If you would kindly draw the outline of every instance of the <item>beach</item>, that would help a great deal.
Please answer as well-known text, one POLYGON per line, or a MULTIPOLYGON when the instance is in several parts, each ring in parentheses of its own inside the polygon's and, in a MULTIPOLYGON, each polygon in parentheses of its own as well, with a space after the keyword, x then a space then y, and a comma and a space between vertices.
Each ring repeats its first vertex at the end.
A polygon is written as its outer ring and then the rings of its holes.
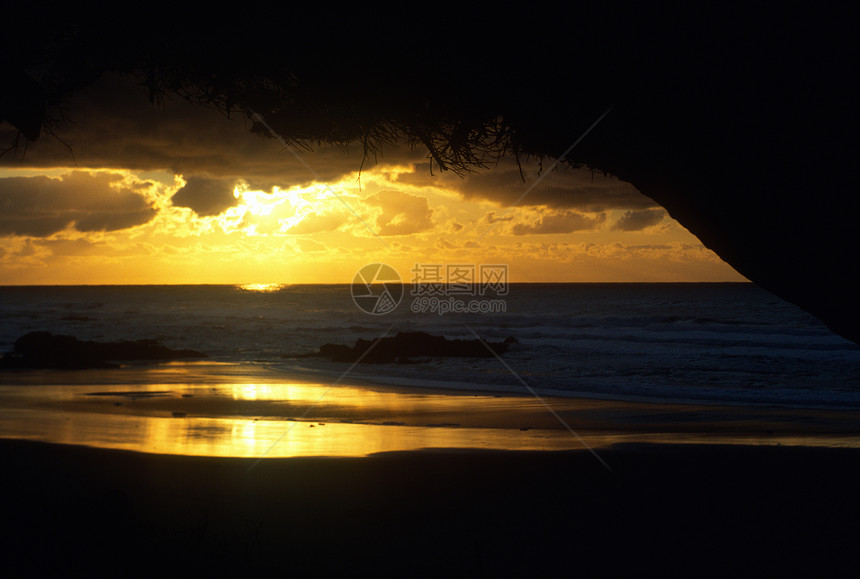
POLYGON ((281 8, 278 20, 242 7, 242 26, 230 15, 139 10, 115 27, 80 11, 26 6, 7 12, 0 125, 0 283, 0 577, 97 577, 859 577, 860 571, 860 278, 850 275, 857 253, 858 198, 843 168, 856 165, 850 77, 856 50, 854 18, 841 7, 725 10, 577 5, 567 10, 460 9, 453 15, 393 18, 374 10, 281 8))
POLYGON ((775 445, 860 448, 860 411, 740 405, 688 404, 535 395, 523 388, 521 393, 499 390, 469 391, 376 383, 345 378, 293 375, 268 367, 206 362, 181 362, 159 365, 129 365, 117 369, 9 372, 0 374, 0 437, 151 453, 239 458, 358 457, 379 453, 439 449, 549 451, 602 449, 629 443, 775 445))
POLYGON ((4 289, 0 320, 6 352, 27 332, 45 329, 97 342, 153 339, 173 349, 203 351, 209 357, 158 362, 111 361, 118 367, 0 371, 0 442, 4 576, 294 575, 343 576, 678 576, 854 576, 858 567, 860 456, 859 349, 747 285, 585 286, 522 286, 506 315, 470 321, 470 329, 495 344, 514 336, 518 342, 500 359, 417 356, 395 363, 353 364, 304 355, 328 343, 348 345, 387 334, 392 324, 457 339, 475 338, 457 319, 396 317, 390 321, 356 312, 341 287, 288 287, 264 295, 226 286, 4 289))
POLYGON ((7 576, 206 574, 262 573, 351 576, 538 576, 549 572, 585 576, 854 576, 860 556, 856 548, 858 534, 860 451, 855 449, 674 445, 622 445, 600 453, 612 467, 611 473, 585 452, 437 451, 388 453, 362 458, 300 458, 264 460, 253 466, 249 459, 187 457, 4 440, 0 444, 4 468, 4 566, 7 576))
POLYGON ((196 364, 197 385, 187 381, 189 367, 166 365, 95 371, 3 374, 3 473, 5 559, 9 576, 199 574, 249 573, 428 576, 532 576, 553 572, 585 576, 851 576, 858 566, 860 455, 856 411, 667 404, 421 389, 355 382, 337 385, 301 381, 262 371, 252 376, 196 364), (13 420, 19 411, 28 413, 30 425, 13 420))

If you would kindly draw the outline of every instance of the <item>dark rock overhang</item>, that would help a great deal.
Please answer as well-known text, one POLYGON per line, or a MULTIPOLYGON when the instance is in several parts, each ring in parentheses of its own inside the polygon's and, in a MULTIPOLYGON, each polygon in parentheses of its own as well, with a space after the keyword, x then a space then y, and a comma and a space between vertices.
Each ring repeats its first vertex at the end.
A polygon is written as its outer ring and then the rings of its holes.
MULTIPOLYGON (((292 140, 307 143, 360 143, 370 155, 402 135, 428 150, 438 169, 467 171, 500 155, 557 157, 610 106, 611 112, 565 160, 610 173, 637 186, 747 278, 816 315, 841 335, 860 343, 860 283, 855 273, 860 242, 855 224, 860 206, 856 176, 858 128, 854 75, 858 62, 851 9, 745 7, 737 12, 726 6, 661 9, 605 2, 554 9, 429 9, 424 13, 383 13, 361 6, 336 9, 280 6, 276 15, 248 7, 245 12, 118 14, 112 25, 110 15, 20 7, 7 20, 7 48, 0 59, 4 87, 0 117, 14 124, 29 141, 61 129, 62 103, 77 90, 110 71, 134 74, 154 101, 173 94, 238 116, 261 112, 275 130, 292 140)), ((254 130, 268 136, 258 122, 254 130)))

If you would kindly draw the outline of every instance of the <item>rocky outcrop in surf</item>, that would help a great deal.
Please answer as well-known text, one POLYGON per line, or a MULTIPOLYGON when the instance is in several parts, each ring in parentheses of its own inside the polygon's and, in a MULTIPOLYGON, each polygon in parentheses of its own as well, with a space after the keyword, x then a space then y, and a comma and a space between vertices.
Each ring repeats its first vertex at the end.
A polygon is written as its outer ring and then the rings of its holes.
POLYGON ((358 339, 353 347, 345 345, 327 343, 321 346, 318 353, 311 355, 325 358, 337 362, 388 363, 409 363, 419 358, 452 357, 490 357, 507 352, 510 346, 518 342, 515 338, 509 337, 501 342, 489 342, 477 339, 470 340, 462 339, 449 339, 443 336, 436 336, 423 332, 400 332, 394 336, 373 340, 358 339))
POLYGON ((146 339, 133 341, 105 342, 84 341, 68 335, 57 335, 44 331, 28 333, 16 340, 13 351, 5 354, 0 359, 0 369, 80 369, 117 367, 117 361, 161 361, 188 358, 204 358, 206 354, 191 349, 171 349, 153 340, 146 339))

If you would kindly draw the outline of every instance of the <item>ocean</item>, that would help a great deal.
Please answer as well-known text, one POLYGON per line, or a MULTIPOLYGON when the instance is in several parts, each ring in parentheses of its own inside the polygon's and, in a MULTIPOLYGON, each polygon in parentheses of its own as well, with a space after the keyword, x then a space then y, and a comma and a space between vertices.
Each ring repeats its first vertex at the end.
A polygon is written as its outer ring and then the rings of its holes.
POLYGON ((397 308, 385 314, 365 313, 353 298, 350 285, 225 286, 70 286, 0 287, 0 351, 11 351, 17 338, 29 332, 43 330, 98 341, 154 339, 171 348, 190 348, 206 353, 211 361, 276 372, 286 376, 311 376, 320 383, 355 380, 428 388, 526 393, 531 389, 545 395, 635 401, 860 410, 860 347, 831 332, 812 316, 752 284, 736 283, 627 284, 511 284, 496 310, 465 313, 417 312, 409 285, 397 308), (408 364, 360 364, 343 376, 351 365, 305 356, 326 343, 352 345, 358 340, 417 330, 450 338, 473 339, 475 334, 492 342, 514 337, 518 342, 499 360, 493 358, 417 359, 408 364))

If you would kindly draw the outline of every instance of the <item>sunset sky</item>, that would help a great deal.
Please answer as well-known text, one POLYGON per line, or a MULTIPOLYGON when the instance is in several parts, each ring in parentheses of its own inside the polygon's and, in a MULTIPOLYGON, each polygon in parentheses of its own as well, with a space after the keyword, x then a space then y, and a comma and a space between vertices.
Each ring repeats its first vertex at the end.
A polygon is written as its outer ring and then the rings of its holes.
MULTIPOLYGON (((655 204, 624 181, 585 170, 558 168, 534 185, 539 176, 537 162, 523 163, 524 179, 511 159, 492 168, 463 176, 431 170, 426 151, 401 146, 385 149, 382 157, 363 163, 361 151, 322 147, 312 151, 296 150, 303 163, 277 140, 250 134, 245 121, 178 101, 152 106, 140 89, 126 80, 109 78, 68 105, 68 120, 57 132, 70 149, 49 136, 0 158, 0 284, 348 283, 365 263, 388 262, 406 279, 414 263, 507 263, 511 282, 740 281, 744 279, 655 204), (531 187, 531 191, 516 207, 510 205, 531 187)), ((13 129, 6 123, 0 129, 4 145, 10 141, 13 129)))

